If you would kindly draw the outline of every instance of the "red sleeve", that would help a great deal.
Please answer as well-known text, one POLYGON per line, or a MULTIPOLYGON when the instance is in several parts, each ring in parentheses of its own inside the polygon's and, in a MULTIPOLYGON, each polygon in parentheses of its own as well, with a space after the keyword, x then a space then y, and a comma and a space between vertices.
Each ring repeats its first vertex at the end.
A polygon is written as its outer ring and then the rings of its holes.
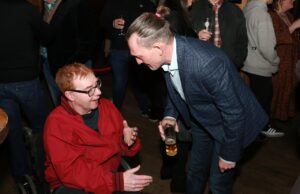
POLYGON ((141 143, 139 139, 137 138, 136 142, 131 146, 129 147, 125 144, 123 142, 124 137, 123 136, 123 128, 124 130, 123 121, 124 119, 118 109, 114 106, 112 102, 106 99, 101 99, 100 110, 101 108, 100 118, 103 119, 102 115, 103 116, 105 116, 105 118, 106 122, 109 121, 111 122, 106 124, 106 125, 111 127, 110 124, 113 123, 114 123, 114 130, 116 130, 119 134, 121 150, 122 150, 122 155, 124 156, 128 156, 130 157, 135 155, 140 151, 141 147, 141 143))
POLYGON ((71 130, 59 130, 57 125, 51 125, 51 120, 46 123, 44 138, 45 149, 47 156, 47 160, 48 165, 46 171, 46 176, 47 180, 59 180, 63 185, 75 188, 83 189, 87 192, 106 194, 111 194, 113 191, 122 190, 124 186, 118 184, 123 184, 123 175, 119 173, 115 173, 111 172, 106 168, 102 165, 85 157, 83 148, 79 146, 72 144, 73 135, 71 130))
POLYGON ((122 136, 121 144, 121 148, 123 152, 122 153, 123 156, 127 156, 131 157, 135 155, 140 151, 141 147, 141 143, 139 138, 136 139, 135 143, 131 146, 129 147, 124 143, 123 138, 122 136))

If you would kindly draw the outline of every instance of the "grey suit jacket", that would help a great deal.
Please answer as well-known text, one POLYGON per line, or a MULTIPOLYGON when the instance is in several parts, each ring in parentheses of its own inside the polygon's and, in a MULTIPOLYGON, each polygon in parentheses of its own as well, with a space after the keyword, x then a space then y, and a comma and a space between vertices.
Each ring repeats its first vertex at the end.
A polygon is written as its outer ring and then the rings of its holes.
POLYGON ((219 154, 223 159, 230 161, 238 161, 241 157, 243 149, 255 139, 263 127, 267 124, 268 120, 267 116, 248 87, 244 83, 233 64, 230 61, 223 51, 208 43, 196 39, 176 36, 178 68, 186 101, 183 100, 173 86, 169 73, 165 72, 165 77, 169 94, 169 99, 165 111, 165 116, 171 116, 176 118, 180 113, 186 126, 191 126, 191 118, 201 128, 207 131, 213 137, 220 147, 219 154))

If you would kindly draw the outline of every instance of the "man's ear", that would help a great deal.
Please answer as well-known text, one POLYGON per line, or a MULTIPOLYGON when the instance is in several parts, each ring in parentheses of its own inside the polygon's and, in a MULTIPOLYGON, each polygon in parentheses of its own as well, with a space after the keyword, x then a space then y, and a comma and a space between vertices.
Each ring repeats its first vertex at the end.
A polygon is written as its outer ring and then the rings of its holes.
POLYGON ((65 91, 64 94, 66 98, 70 101, 74 101, 75 99, 75 98, 72 91, 65 91))
POLYGON ((164 51, 163 49, 165 45, 164 44, 160 42, 157 42, 153 44, 152 47, 157 53, 158 51, 159 56, 162 56, 164 51))

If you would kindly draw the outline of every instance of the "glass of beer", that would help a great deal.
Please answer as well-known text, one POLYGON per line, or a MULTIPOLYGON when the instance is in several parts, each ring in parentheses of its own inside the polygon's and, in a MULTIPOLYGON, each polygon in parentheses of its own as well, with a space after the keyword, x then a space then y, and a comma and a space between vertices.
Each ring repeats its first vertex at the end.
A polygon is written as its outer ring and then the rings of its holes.
POLYGON ((174 129, 174 126, 169 125, 167 124, 164 129, 165 130, 165 134, 166 140, 165 138, 166 154, 169 156, 175 156, 177 153, 176 137, 176 133, 174 129))

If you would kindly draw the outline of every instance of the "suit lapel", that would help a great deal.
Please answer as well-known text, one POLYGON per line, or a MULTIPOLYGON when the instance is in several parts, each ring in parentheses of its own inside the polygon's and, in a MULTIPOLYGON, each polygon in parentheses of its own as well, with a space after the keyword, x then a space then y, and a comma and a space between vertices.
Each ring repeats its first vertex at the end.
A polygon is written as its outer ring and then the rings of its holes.
MULTIPOLYGON (((184 121, 187 126, 190 126, 190 115, 187 104, 185 102, 180 96, 180 95, 174 87, 172 81, 168 72, 165 72, 164 74, 166 82, 166 83, 169 93, 170 98, 175 107, 182 117, 184 121)), ((184 73, 180 73, 182 72, 180 69, 182 61, 182 56, 183 50, 182 52, 183 47, 182 47, 179 39, 181 38, 177 37, 176 36, 177 52, 177 57, 178 65, 182 87, 184 93, 185 95, 185 91, 184 89, 185 83, 181 80, 184 80, 184 73)))
POLYGON ((183 54, 185 53, 183 44, 182 43, 183 41, 181 37, 177 36, 176 37, 176 43, 177 49, 176 47, 177 57, 178 69, 183 92, 185 96, 186 100, 188 100, 188 95, 186 95, 185 88, 185 84, 186 84, 184 80, 185 80, 185 76, 184 67, 185 62, 183 54))

